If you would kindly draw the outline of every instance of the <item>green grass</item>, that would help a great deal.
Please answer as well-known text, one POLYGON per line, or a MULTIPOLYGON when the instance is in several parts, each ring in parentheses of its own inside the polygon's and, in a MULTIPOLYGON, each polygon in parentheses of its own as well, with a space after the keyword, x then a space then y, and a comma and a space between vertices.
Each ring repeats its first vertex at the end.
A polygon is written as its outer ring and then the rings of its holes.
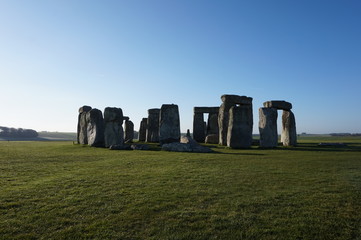
POLYGON ((0 239, 361 239, 361 138, 301 139, 300 147, 292 148, 234 150, 217 147, 214 154, 177 153, 158 151, 113 151, 74 145, 70 142, 0 142, 0 239), (319 140, 349 143, 347 147, 317 147, 319 140))

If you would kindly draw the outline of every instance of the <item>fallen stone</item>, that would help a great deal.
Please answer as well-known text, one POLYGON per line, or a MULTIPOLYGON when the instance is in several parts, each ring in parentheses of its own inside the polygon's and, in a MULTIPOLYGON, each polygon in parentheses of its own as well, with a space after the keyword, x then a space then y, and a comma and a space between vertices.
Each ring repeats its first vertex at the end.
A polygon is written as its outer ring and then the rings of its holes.
POLYGON ((206 136, 205 143, 210 144, 218 144, 219 142, 219 135, 217 134, 210 134, 206 136))
POLYGON ((148 150, 150 149, 149 145, 143 144, 132 144, 131 147, 133 150, 148 150))

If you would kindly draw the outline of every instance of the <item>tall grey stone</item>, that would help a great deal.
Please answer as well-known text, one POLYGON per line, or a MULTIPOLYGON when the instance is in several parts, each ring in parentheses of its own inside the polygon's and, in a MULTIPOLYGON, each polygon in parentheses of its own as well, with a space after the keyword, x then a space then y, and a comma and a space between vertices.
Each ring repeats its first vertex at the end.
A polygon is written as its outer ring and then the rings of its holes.
POLYGON ((282 128, 281 141, 283 144, 283 146, 295 146, 297 145, 297 141, 296 124, 294 115, 292 111, 285 111, 284 109, 282 116, 282 128))
POLYGON ((87 127, 87 131, 88 145, 95 147, 103 147, 104 145, 104 121, 103 116, 101 111, 97 109, 91 109, 86 115, 86 120, 88 123, 87 127))
POLYGON ((146 129, 146 142, 159 142, 159 123, 160 109, 156 108, 148 109, 147 131, 146 129))
POLYGON ((123 113, 121 108, 116 108, 107 107, 104 111, 104 135, 105 147, 109 147, 113 145, 117 145, 118 146, 123 145, 124 140, 123 135, 123 126, 122 128, 123 120, 123 113))
POLYGON ((248 105, 252 107, 252 101, 253 99, 251 97, 235 95, 222 95, 220 99, 224 102, 220 105, 218 118, 219 132, 219 144, 225 146, 227 145, 227 138, 229 122, 229 111, 232 106, 238 105, 242 106, 243 105, 248 105))
POLYGON ((144 142, 146 139, 147 123, 148 119, 146 118, 142 118, 142 122, 141 120, 140 125, 138 137, 138 141, 144 142))
POLYGON ((204 124, 204 114, 202 113, 194 112, 193 125, 193 137, 195 141, 200 142, 204 142, 205 140, 205 134, 206 130, 204 124))
POLYGON ((133 142, 134 136, 134 123, 132 121, 128 120, 125 121, 124 137, 124 141, 127 142, 133 142))
POLYGON ((180 122, 178 105, 172 104, 163 104, 160 111, 159 130, 159 140, 161 144, 176 142, 180 142, 180 122))
POLYGON ((252 143, 253 118, 252 108, 250 105, 243 105, 239 106, 234 106, 230 108, 229 115, 229 123, 227 137, 227 146, 231 148, 247 148, 251 147, 252 143))
POLYGON ((278 143, 277 124, 277 118, 278 114, 276 108, 259 108, 259 123, 260 143, 260 147, 269 148, 276 147, 278 143))
POLYGON ((77 140, 78 144, 88 144, 87 133, 87 126, 88 124, 86 120, 86 115, 92 108, 89 106, 83 106, 79 108, 78 122, 77 129, 77 140))
POLYGON ((218 135, 219 134, 218 119, 218 112, 216 113, 209 113, 208 117, 207 126, 207 135, 214 134, 218 135))

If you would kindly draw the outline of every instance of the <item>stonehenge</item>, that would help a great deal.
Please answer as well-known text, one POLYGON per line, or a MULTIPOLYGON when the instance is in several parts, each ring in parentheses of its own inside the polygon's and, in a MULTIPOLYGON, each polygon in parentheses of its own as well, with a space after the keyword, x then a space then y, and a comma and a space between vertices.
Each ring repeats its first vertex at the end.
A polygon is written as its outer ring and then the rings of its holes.
POLYGON ((123 126, 122 128, 123 120, 123 113, 121 108, 116 108, 106 107, 104 111, 104 131, 105 147, 109 148, 110 146, 115 145, 123 145, 123 126))
MULTIPOLYGON (((219 109, 218 121, 219 131, 219 144, 224 146, 228 145, 228 137, 227 136, 229 132, 228 127, 229 129, 229 112, 232 106, 243 106, 243 114, 250 115, 247 117, 242 117, 242 121, 247 121, 247 123, 242 123, 245 128, 251 128, 243 131, 247 132, 252 131, 253 127, 252 99, 251 97, 234 95, 222 95, 221 97, 222 103, 219 109)), ((232 141, 233 137, 231 136, 229 139, 232 141)), ((233 145, 230 141, 229 145, 233 145)), ((246 146, 247 144, 243 145, 246 146)), ((252 141, 249 142, 252 143, 252 141)))
MULTIPOLYGON (((204 143, 207 136, 211 134, 216 134, 217 136, 219 132, 218 127, 218 117, 219 107, 194 107, 193 128, 193 136, 194 140, 200 143, 204 143), (206 113, 210 114, 208 116, 207 124, 205 124, 204 117, 205 112, 206 113)), ((211 142, 214 143, 218 143, 218 139, 217 142, 211 142)))
POLYGON ((102 113, 100 110, 93 108, 86 114, 87 128, 87 133, 88 145, 95 147, 103 147, 104 145, 104 121, 102 113))
POLYGON ((78 144, 88 144, 87 129, 88 121, 87 123, 86 116, 87 112, 89 112, 92 108, 89 106, 83 106, 79 108, 79 110, 77 132, 77 140, 78 144))
POLYGON ((146 139, 147 124, 148 118, 142 118, 141 122, 140 123, 139 131, 138 136, 138 141, 144 142, 146 139))
MULTIPOLYGON (((154 108, 148 109, 148 116, 142 119, 140 123, 138 137, 138 142, 157 143, 162 145, 164 149, 171 151, 177 151, 208 152, 198 143, 204 143, 217 144, 236 149, 249 148, 258 141, 253 141, 253 106, 251 97, 225 94, 221 96, 222 104, 218 107, 193 107, 193 139, 188 129, 186 137, 181 137, 179 109, 177 104, 164 104, 159 108, 154 108), (206 122, 204 114, 208 114, 208 118, 206 122)), ((104 116, 100 110, 84 105, 78 109, 77 140, 78 144, 89 145, 95 147, 104 147, 115 150, 130 149, 149 149, 149 145, 136 143, 132 145, 124 143, 132 143, 134 138, 134 125, 130 118, 123 115, 122 108, 110 107, 104 108, 104 116)), ((291 110, 292 104, 285 101, 276 100, 263 102, 263 107, 259 108, 259 132, 260 136, 259 145, 262 148, 273 148, 278 146, 277 120, 278 116, 278 110, 282 110, 282 124, 281 143, 285 146, 297 146, 297 140, 296 123, 294 114, 291 110)))
POLYGON ((125 120, 124 125, 124 141, 128 143, 133 142, 134 136, 134 124, 133 122, 129 120, 125 120))
POLYGON ((172 104, 163 104, 161 107, 159 115, 159 141, 161 145, 166 143, 179 142, 180 140, 181 135, 180 130, 180 122, 178 105, 172 104))
POLYGON ((296 124, 294 115, 292 111, 292 104, 288 102, 284 101, 280 101, 268 101, 263 103, 263 107, 259 109, 259 121, 260 143, 260 147, 266 148, 270 148, 278 146, 277 120, 278 115, 277 110, 283 110, 282 119, 282 126, 281 141, 284 146, 297 146, 297 141, 296 124))
POLYGON ((160 109, 156 108, 154 108, 148 110, 147 126, 146 133, 146 142, 159 142, 159 121, 160 109))
POLYGON ((249 107, 249 105, 242 105, 240 106, 234 106, 230 108, 229 115, 229 120, 227 138, 227 146, 231 148, 247 148, 251 147, 252 143, 253 117, 252 108, 249 107))

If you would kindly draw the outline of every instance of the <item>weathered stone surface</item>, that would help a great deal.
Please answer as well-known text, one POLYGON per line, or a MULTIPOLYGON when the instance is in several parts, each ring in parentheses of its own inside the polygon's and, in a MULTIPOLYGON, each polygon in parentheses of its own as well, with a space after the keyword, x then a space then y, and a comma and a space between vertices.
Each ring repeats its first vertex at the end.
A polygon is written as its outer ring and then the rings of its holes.
POLYGON ((150 149, 149 145, 143 144, 132 144, 131 147, 133 150, 148 150, 150 149))
POLYGON ((219 111, 219 107, 194 107, 194 113, 218 113, 219 111))
POLYGON ((132 121, 128 120, 126 121, 125 121, 124 138, 124 142, 129 143, 133 142, 134 136, 134 123, 132 121))
POLYGON ((123 116, 123 121, 129 121, 131 119, 127 116, 123 116))
POLYGON ((92 107, 85 105, 81 107, 80 107, 78 112, 81 113, 85 112, 89 112, 92 108, 92 107))
POLYGON ((88 122, 87 129, 88 145, 95 147, 103 147, 104 145, 104 121, 103 116, 101 111, 97 109, 91 109, 86 115, 86 121, 88 122))
POLYGON ((292 111, 283 111, 282 118, 282 128, 281 141, 283 144, 283 146, 295 146, 297 145, 297 141, 296 124, 294 115, 292 111))
POLYGON ((219 135, 217 134, 210 134, 206 136, 205 143, 210 144, 218 144, 219 142, 219 135))
POLYGON ((224 94, 226 95, 222 95, 221 98, 222 102, 233 103, 231 104, 247 105, 251 105, 253 99, 251 97, 235 95, 230 95, 224 94))
POLYGON ((109 147, 112 145, 123 145, 124 140, 123 135, 123 126, 122 128, 123 120, 123 113, 121 108, 116 108, 107 107, 104 111, 104 137, 105 147, 109 147))
POLYGON ((143 118, 141 122, 140 121, 140 125, 138 137, 138 141, 143 142, 146 140, 147 123, 148 119, 147 118, 143 118))
POLYGON ((175 142, 179 142, 180 138, 180 122, 178 105, 172 104, 163 104, 160 111, 159 130, 159 140, 160 144, 170 143, 175 142))
POLYGON ((279 100, 271 100, 273 101, 268 101, 263 103, 264 107, 269 108, 274 108, 288 111, 292 109, 292 104, 288 102, 281 100, 283 101, 279 100))
POLYGON ((87 133, 87 127, 88 123, 86 120, 86 115, 92 108, 89 106, 83 106, 79 108, 78 122, 77 131, 77 140, 78 144, 88 144, 87 133))
POLYGON ((204 114, 202 113, 196 113, 195 111, 194 115, 193 124, 193 137, 195 141, 200 142, 204 142, 205 138, 205 133, 206 131, 204 123, 204 114))
POLYGON ((277 116, 278 116, 276 108, 259 108, 259 123, 260 143, 260 147, 267 148, 269 148, 276 147, 278 143, 277 124, 277 116))
POLYGON ((123 144, 121 145, 112 145, 108 148, 111 150, 132 150, 131 146, 129 145, 123 144))
MULTIPOLYGON (((208 115, 207 128, 206 135, 214 134, 218 135, 219 134, 218 119, 218 112, 216 113, 211 113, 208 115)), ((217 141, 218 143, 218 140, 217 141)))
POLYGON ((147 128, 146 135, 146 142, 159 142, 159 121, 160 109, 155 108, 153 109, 149 109, 148 112, 147 128))
POLYGON ((227 138, 227 146, 231 148, 247 148, 251 147, 252 143, 253 118, 253 116, 251 105, 242 105, 240 106, 234 106, 230 108, 229 115, 229 122, 227 138))
POLYGON ((182 142, 176 142, 165 144, 162 145, 162 150, 168 151, 179 152, 188 152, 205 153, 209 153, 213 152, 210 148, 199 145, 195 140, 188 136, 183 136, 180 141, 182 142))
POLYGON ((225 102, 223 103, 222 103, 219 109, 218 121, 219 131, 219 144, 225 146, 227 145, 228 123, 229 125, 229 109, 235 104, 231 103, 225 102))

